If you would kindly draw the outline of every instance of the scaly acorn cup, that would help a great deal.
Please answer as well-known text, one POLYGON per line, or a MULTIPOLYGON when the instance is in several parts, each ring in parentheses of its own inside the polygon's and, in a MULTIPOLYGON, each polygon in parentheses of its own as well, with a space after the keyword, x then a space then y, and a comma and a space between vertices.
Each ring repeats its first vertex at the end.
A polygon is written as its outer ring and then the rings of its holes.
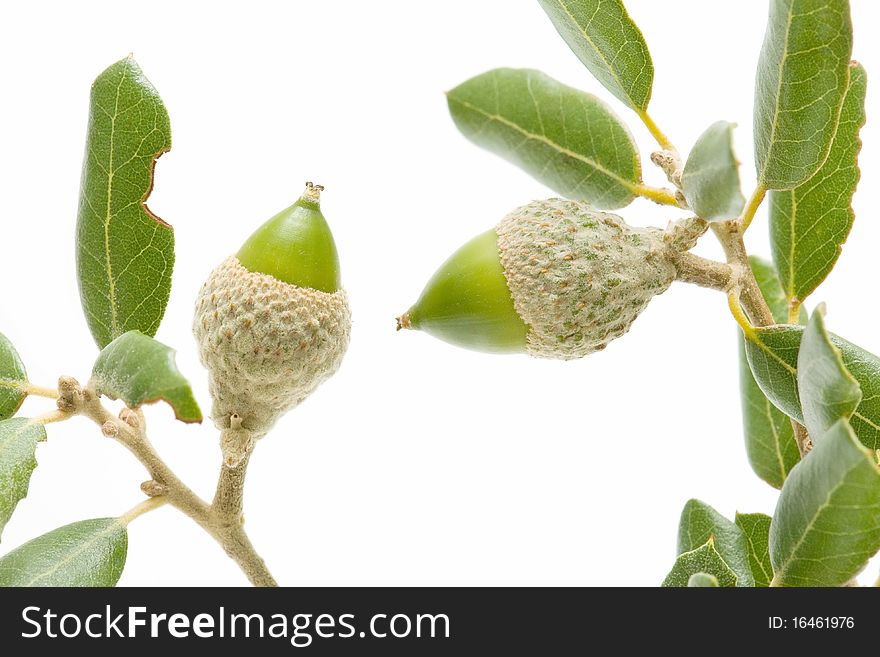
POLYGON ((351 316, 345 291, 341 287, 339 261, 333 237, 320 209, 320 193, 324 188, 307 182, 305 192, 296 203, 269 219, 248 239, 237 254, 226 259, 207 279, 197 299, 193 328, 202 362, 209 371, 209 384, 213 401, 212 418, 220 431, 225 463, 232 468, 251 450, 254 441, 265 435, 280 416, 300 403, 339 368, 350 339, 351 316))
POLYGON ((665 291, 676 278, 675 256, 692 248, 708 226, 704 220, 692 217, 673 224, 666 230, 629 227, 620 216, 597 210, 583 202, 555 198, 532 202, 511 212, 495 228, 471 240, 450 257, 431 278, 417 302, 398 321, 398 329, 419 329, 450 343, 476 350, 497 353, 526 353, 540 358, 574 359, 605 348, 610 341, 624 334, 652 297, 665 291))

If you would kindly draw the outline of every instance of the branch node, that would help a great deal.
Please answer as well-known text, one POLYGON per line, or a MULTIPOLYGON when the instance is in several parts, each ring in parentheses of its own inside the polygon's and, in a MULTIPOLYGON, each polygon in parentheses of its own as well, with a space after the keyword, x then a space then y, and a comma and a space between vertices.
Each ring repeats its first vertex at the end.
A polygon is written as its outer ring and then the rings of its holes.
POLYGON ((250 430, 241 428, 241 418, 234 414, 231 420, 231 428, 222 430, 220 442, 224 465, 229 468, 235 468, 250 454, 254 446, 254 435, 250 430))
POLYGON ((671 245, 676 252, 683 252, 688 251, 694 247, 699 239, 705 234, 708 229, 709 225, 707 221, 697 216, 693 216, 675 221, 670 221, 664 233, 664 241, 671 245))
MULTIPOLYGON (((650 157, 652 163, 662 170, 668 179, 677 189, 681 190, 682 184, 683 169, 680 157, 677 152, 670 150, 660 150, 652 153, 650 157)), ((686 205, 686 201, 680 192, 676 195, 681 197, 681 201, 686 205)))
POLYGON ((119 434, 119 429, 116 423, 112 420, 108 420, 101 425, 101 430, 104 436, 111 438, 117 438, 119 434))
POLYGON ((58 389, 59 395, 56 403, 59 410, 72 413, 77 411, 83 402, 83 390, 79 383, 75 378, 68 376, 61 376, 58 382, 58 389))
POLYGON ((119 419, 130 427, 136 429, 140 427, 140 420, 136 412, 128 408, 123 408, 119 414, 119 419))
POLYGON ((141 491, 149 497, 157 497, 166 495, 168 492, 168 487, 155 480, 151 479, 144 482, 140 485, 141 491))

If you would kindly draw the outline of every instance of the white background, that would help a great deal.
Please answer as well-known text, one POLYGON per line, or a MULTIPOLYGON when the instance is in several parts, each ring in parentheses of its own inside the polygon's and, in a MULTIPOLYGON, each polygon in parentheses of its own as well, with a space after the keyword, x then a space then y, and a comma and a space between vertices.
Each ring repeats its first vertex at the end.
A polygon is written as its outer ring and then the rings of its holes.
MULTIPOLYGON (((750 472, 741 436, 734 326, 721 294, 678 284, 652 303, 628 335, 585 360, 565 363, 467 353, 417 333, 395 334, 393 320, 415 300, 431 273, 455 248, 520 204, 552 194, 528 176, 461 138, 448 116, 442 91, 495 66, 533 67, 606 98, 631 127, 646 157, 654 146, 644 128, 593 79, 566 47, 536 2, 501 0, 426 2, 36 2, 4 3, 0 13, 0 123, 3 133, 0 253, 0 329, 17 345, 35 383, 50 385, 60 373, 87 378, 96 350, 79 309, 73 240, 90 83, 106 66, 132 52, 163 97, 171 116, 175 148, 159 161, 150 208, 176 227, 177 259, 171 302, 157 338, 179 349, 178 362, 206 410, 211 403, 189 329, 194 298, 206 275, 268 217, 295 201, 306 179, 326 184, 323 209, 335 233, 355 319, 352 345, 341 370, 260 444, 251 466, 246 504, 247 528, 279 581, 286 585, 656 585, 674 561, 678 516, 686 499, 697 496, 731 518, 736 510, 772 512, 777 493, 750 472)), ((644 32, 657 68, 651 114, 683 151, 717 118, 737 121, 745 191, 752 187, 751 112, 754 72, 766 16, 766 2, 628 1, 631 13, 644 32)), ((122 513, 142 499, 138 486, 146 473, 126 452, 83 419, 51 427, 26 499, 4 532, 2 552, 68 521, 122 513)), ((830 328, 872 351, 880 351, 876 304, 880 147, 877 119, 878 85, 871 77, 855 226, 838 267, 812 301, 827 300, 830 328)), ((211 539, 175 510, 166 507, 133 523, 123 585, 221 585, 247 582, 211 539)), ((165 405, 148 409, 153 441, 178 473, 204 496, 211 496, 219 460, 214 427, 178 425, 165 405)), ((880 75, 876 3, 854 0, 855 54, 872 76, 880 75)), ((665 225, 677 212, 638 200, 621 212, 634 225, 665 225)), ((763 212, 747 237, 751 252, 768 254, 763 212)), ((25 413, 48 410, 46 400, 28 400, 25 413)), ((661 174, 646 163, 648 182, 662 184, 661 174)), ((720 255, 708 237, 698 252, 720 255)), ((876 563, 863 576, 875 579, 876 563)))

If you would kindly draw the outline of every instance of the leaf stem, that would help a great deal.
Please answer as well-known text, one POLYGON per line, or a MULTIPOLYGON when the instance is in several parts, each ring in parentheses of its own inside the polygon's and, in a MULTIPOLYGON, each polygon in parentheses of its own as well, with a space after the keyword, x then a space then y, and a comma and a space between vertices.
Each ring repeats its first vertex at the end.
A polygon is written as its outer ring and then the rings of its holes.
POLYGON ((57 389, 35 385, 28 382, 21 386, 22 391, 29 396, 35 396, 44 397, 52 399, 57 399, 59 394, 57 389))
POLYGON ((741 303, 739 294, 735 290, 731 290, 728 294, 728 303, 731 313, 743 332, 747 339, 754 339, 755 333, 755 327, 753 326, 743 310, 741 303))
POLYGON ((743 210, 742 214, 738 220, 741 226, 741 232, 743 233, 747 230, 755 216, 758 209, 766 196, 767 190, 763 185, 758 185, 753 192, 746 205, 743 210))
POLYGON ((663 188, 654 187, 643 183, 635 184, 632 188, 633 193, 662 205, 666 205, 681 208, 682 204, 675 194, 670 190, 663 188))
POLYGON ((653 153, 650 158, 653 164, 662 170, 668 181, 674 185, 678 191, 675 197, 677 206, 687 210, 688 204, 683 192, 682 176, 683 172, 683 164, 678 150, 668 137, 663 133, 647 112, 647 110, 636 109, 637 114, 662 149, 653 153))
POLYGON ((660 146, 663 149, 678 153, 675 147, 669 139, 661 130, 646 110, 637 109, 636 112, 643 123, 660 146))
POLYGON ((219 543, 255 586, 278 586, 244 531, 240 517, 233 522, 203 500, 179 479, 157 453, 147 437, 142 413, 126 408, 116 417, 101 403, 100 398, 94 391, 88 388, 83 389, 73 377, 62 377, 59 381, 58 407, 60 411, 73 415, 83 415, 97 424, 105 435, 114 439, 128 449, 145 467, 151 478, 150 485, 141 487, 146 492, 164 500, 191 518, 219 543))
POLYGON ((33 418, 33 422, 45 425, 62 421, 64 421, 72 417, 72 413, 58 409, 33 418))
POLYGON ((788 315, 788 320, 790 324, 799 324, 801 302, 797 299, 793 298, 789 300, 788 315))
POLYGON ((163 496, 150 498, 142 501, 123 515, 119 517, 120 522, 126 526, 139 517, 168 503, 168 499, 163 496))

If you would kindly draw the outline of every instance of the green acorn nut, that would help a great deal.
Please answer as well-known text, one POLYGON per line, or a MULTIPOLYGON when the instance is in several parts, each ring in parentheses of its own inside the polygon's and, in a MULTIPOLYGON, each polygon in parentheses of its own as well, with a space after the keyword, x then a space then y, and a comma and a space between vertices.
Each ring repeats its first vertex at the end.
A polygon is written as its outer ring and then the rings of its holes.
POLYGON ((222 443, 227 464, 235 466, 256 440, 266 434, 279 417, 301 402, 338 369, 349 343, 351 316, 345 291, 341 288, 339 262, 333 237, 320 209, 321 187, 308 182, 305 193, 295 204, 272 217, 247 240, 236 256, 231 256, 209 275, 197 299, 193 328, 198 343, 201 361, 209 371, 209 384, 213 401, 212 418, 222 433, 222 443))
POLYGON ((587 203, 561 199, 548 199, 530 203, 509 213, 494 229, 471 240, 446 261, 430 280, 416 303, 398 321, 398 329, 419 329, 445 341, 471 349, 496 353, 524 352, 541 358, 574 359, 602 349, 613 339, 625 334, 652 297, 665 291, 676 278, 675 255, 691 248, 707 224, 699 219, 684 220, 667 231, 629 227, 620 216, 596 210, 587 203))

